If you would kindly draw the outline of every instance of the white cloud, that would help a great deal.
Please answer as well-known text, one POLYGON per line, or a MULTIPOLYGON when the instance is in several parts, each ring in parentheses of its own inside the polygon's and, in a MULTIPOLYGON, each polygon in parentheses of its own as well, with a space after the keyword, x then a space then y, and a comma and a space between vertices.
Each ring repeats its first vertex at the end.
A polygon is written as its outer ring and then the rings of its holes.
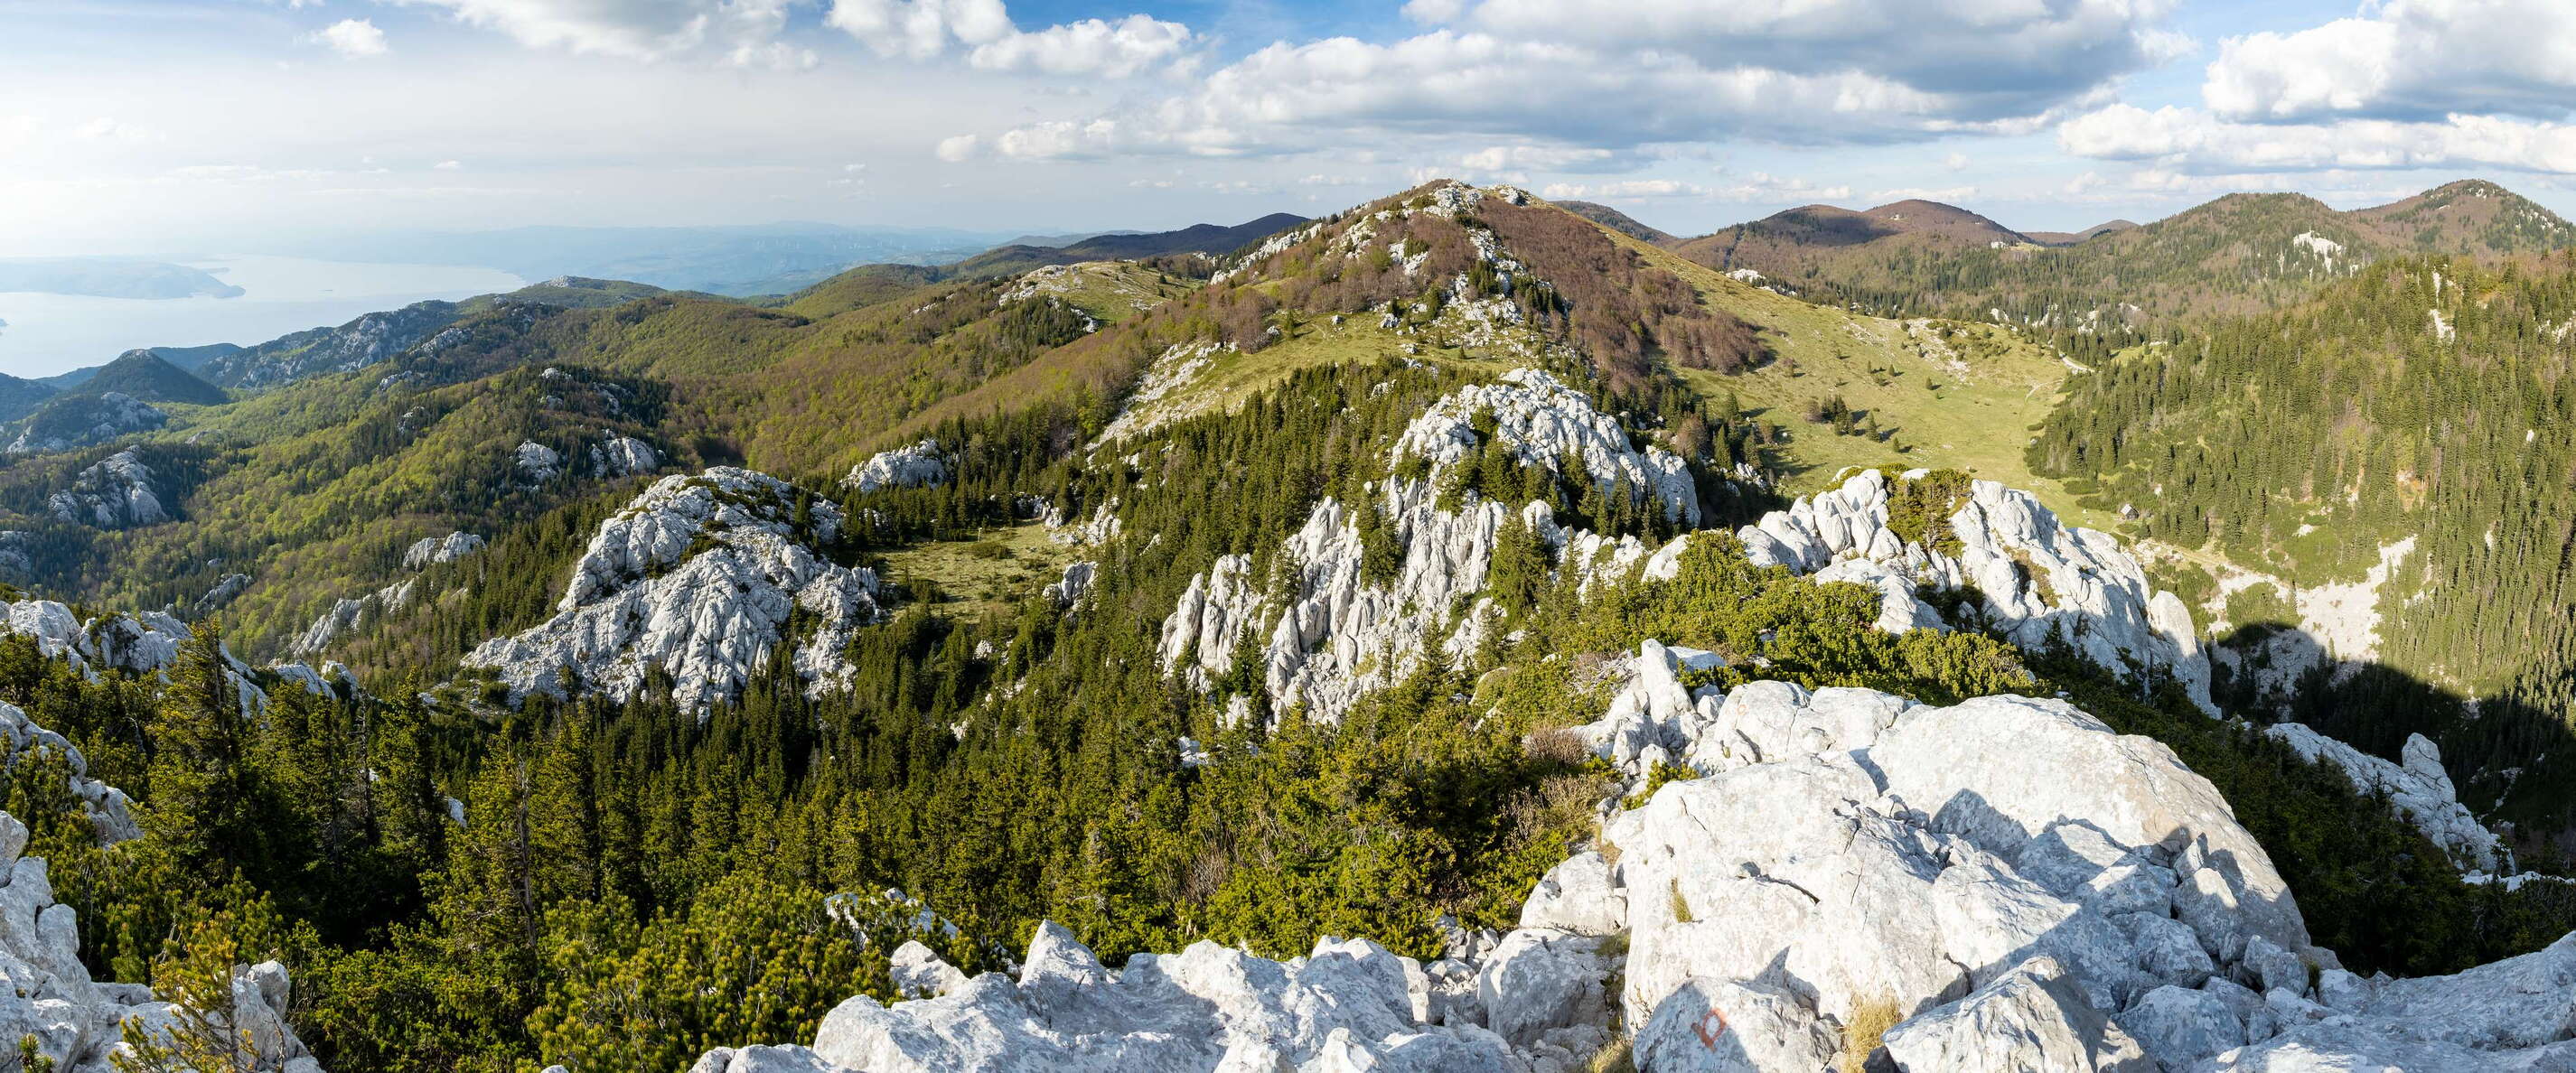
POLYGON ((1853 190, 1847 185, 1818 186, 1802 179, 1784 179, 1756 171, 1739 182, 1710 185, 1670 179, 1643 179, 1601 183, 1552 183, 1541 189, 1541 196, 1558 200, 1573 199, 1630 200, 1672 198, 1691 198, 1723 203, 1768 204, 1796 201, 1830 201, 1849 197, 1853 190))
POLYGON ((1964 153, 1952 152, 1944 158, 1943 165, 1946 169, 1954 172, 1966 170, 1970 162, 1970 158, 1964 153))
POLYGON ((2358 118, 2306 124, 2233 123, 2198 109, 2166 107, 2151 111, 2120 103, 2068 120, 2057 130, 2060 147, 2074 155, 2101 159, 2153 161, 2169 169, 2202 173, 2342 169, 2494 168, 2545 173, 2576 173, 2576 125, 2460 113, 2430 123, 2358 118))
POLYGON ((1754 65, 1784 74, 1810 77, 1863 71, 1918 91, 1943 95, 1962 117, 1992 119, 2047 110, 2126 73, 2150 67, 2188 52, 2192 42, 2162 28, 2171 0, 2064 0, 2006 3, 1989 0, 1659 0, 1480 0, 1408 7, 1408 14, 1516 40, 1553 42, 1613 54, 1653 53, 1683 57, 1713 70, 1754 65))
POLYGON ((1030 33, 1014 33, 976 46, 968 56, 977 68, 1001 70, 1032 70, 1052 74, 1124 78, 1158 67, 1185 71, 1189 62, 1181 55, 1193 38, 1187 26, 1135 14, 1113 23, 1091 18, 1030 33))
MULTIPOLYGON (((95 142, 123 142, 128 143, 158 141, 162 136, 154 130, 108 117, 98 117, 83 124, 73 132, 79 140, 95 142)), ((37 124, 30 118, 26 121, 31 131, 37 124)))
POLYGON ((1461 167, 1472 171, 1491 172, 1520 168, 1533 168, 1550 171, 1587 170, 1612 159, 1615 154, 1609 149, 1558 145, 1495 145, 1465 154, 1457 159, 1461 167))
POLYGON ((1705 186, 1669 179, 1640 179, 1596 184, 1555 183, 1545 186, 1540 192, 1542 197, 1558 200, 1587 199, 1597 198, 1618 200, 1679 197, 1705 197, 1709 191, 1705 186))
POLYGON ((1953 203, 1975 198, 1981 190, 1975 184, 1941 188, 1906 187, 1878 190, 1871 193, 1871 200, 1882 204, 1895 201, 1916 200, 1953 203))
POLYGON ((998 41, 1017 32, 1000 0, 834 0, 825 22, 844 31, 881 56, 926 60, 942 55, 954 42, 972 46, 998 41))
POLYGON ((459 171, 465 167, 460 160, 449 159, 433 165, 433 170, 444 171, 459 171))
MULTIPOLYGON (((1459 153, 1470 170, 1569 168, 1583 150, 1635 155, 1644 146, 1742 139, 1789 145, 1884 143, 1959 134, 2030 134, 2100 101, 2116 78, 2180 54, 2189 44, 2161 28, 2171 0, 2054 0, 2019 4, 1985 0, 1749 0, 1721 5, 1688 0, 1415 0, 1404 13, 1434 30, 1383 43, 1348 37, 1271 43, 1159 99, 1139 100, 1090 118, 1110 120, 1106 138, 1066 138, 1091 124, 1061 115, 1000 135, 1022 147, 1019 156, 1254 155, 1390 146, 1459 153)), ((871 11, 866 24, 886 33, 898 24, 890 9, 925 10, 967 0, 838 0, 871 11)), ((1644 157, 1604 155, 1583 170, 1634 170, 1644 157)))
POLYGON ((980 139, 976 134, 963 134, 942 139, 937 145, 936 152, 938 159, 948 162, 961 162, 970 158, 976 153, 980 139))
POLYGON ((1158 68, 1187 69, 1184 52, 1194 39, 1186 25, 1135 14, 1114 21, 1092 18, 1023 33, 1014 24, 1001 0, 834 0, 825 20, 881 56, 923 61, 940 57, 954 48, 965 49, 969 62, 979 69, 1122 78, 1158 68))
POLYGON ((326 46, 346 58, 363 58, 381 56, 389 50, 385 33, 368 19, 345 19, 306 37, 307 42, 326 46))
POLYGON ((790 0, 388 0, 392 3, 440 8, 471 25, 497 30, 527 46, 650 61, 668 58, 712 44, 724 47, 728 59, 738 65, 799 66, 811 64, 803 50, 777 47, 776 39, 785 28, 790 0))
POLYGON ((2227 39, 2206 73, 2202 97, 2209 110, 2232 121, 2297 122, 2350 116, 2428 122, 2456 114, 2512 114, 2543 118, 2565 117, 2576 98, 2576 5, 2562 0, 2386 0, 2363 5, 2363 13, 2292 33, 2265 32, 2227 39))

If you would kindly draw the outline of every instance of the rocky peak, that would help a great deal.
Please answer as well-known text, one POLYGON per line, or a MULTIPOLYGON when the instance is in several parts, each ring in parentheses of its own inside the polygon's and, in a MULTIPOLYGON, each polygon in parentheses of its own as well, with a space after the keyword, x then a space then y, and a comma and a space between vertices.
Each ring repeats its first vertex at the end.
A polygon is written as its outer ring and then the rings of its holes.
POLYGON ((677 703, 694 710, 734 698, 782 640, 800 640, 793 657, 798 671, 816 690, 845 680, 851 669, 842 654, 855 628, 880 620, 882 592, 872 571, 835 564, 822 552, 836 540, 844 520, 837 507, 764 473, 719 466, 699 475, 665 476, 601 526, 577 563, 553 619, 518 635, 486 641, 465 658, 465 665, 495 670, 515 703, 533 692, 562 698, 567 677, 576 689, 630 698, 654 669, 669 675, 677 703), (788 619, 799 608, 811 613, 815 627, 802 639, 787 637, 788 619))
POLYGON ((151 469, 132 447, 112 454, 76 474, 69 488, 53 494, 48 501, 48 512, 58 520, 105 529, 123 529, 167 522, 170 518, 153 486, 151 469))

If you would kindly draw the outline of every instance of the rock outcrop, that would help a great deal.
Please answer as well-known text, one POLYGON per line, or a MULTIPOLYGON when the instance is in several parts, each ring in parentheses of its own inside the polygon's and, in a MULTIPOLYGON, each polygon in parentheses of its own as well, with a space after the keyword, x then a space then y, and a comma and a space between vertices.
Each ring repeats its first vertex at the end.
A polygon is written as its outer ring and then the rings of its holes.
POLYGON ((131 813, 132 800, 121 790, 89 776, 86 757, 73 743, 55 732, 33 722, 20 707, 0 701, 0 745, 6 745, 5 764, 11 767, 40 750, 61 758, 68 770, 68 785, 83 814, 97 832, 101 843, 114 843, 141 837, 141 832, 131 813))
MULTIPOLYGON (((954 1073, 993 1070, 1109 1071, 1318 1070, 1440 1071, 1529 1069, 1502 1037, 1471 1024, 1454 1027, 1427 1023, 1429 982, 1421 965, 1364 940, 1319 942, 1311 955, 1282 964, 1203 941, 1176 955, 1138 954, 1113 973, 1063 928, 1041 924, 1016 979, 995 972, 949 985, 942 995, 884 1006, 861 995, 828 1013, 811 1046, 720 1049, 701 1058, 691 1073, 747 1073, 777 1070, 954 1073)), ((907 965, 910 978, 938 977, 935 967, 907 965)))
POLYGON ((168 414, 147 402, 116 390, 99 394, 66 396, 50 401, 17 424, 14 436, 4 450, 8 455, 65 451, 105 442, 133 433, 158 429, 168 422, 168 414))
POLYGON ((560 453, 551 447, 532 441, 523 441, 513 452, 513 471, 523 483, 532 486, 545 483, 561 473, 563 460, 560 453))
POLYGON ((417 579, 407 579, 354 598, 340 598, 312 622, 289 646, 290 653, 299 657, 307 657, 321 653, 340 638, 407 606, 415 588, 417 579))
POLYGON ((1872 469, 1737 531, 1756 565, 1784 565, 1804 574, 1870 585, 1883 593, 1882 628, 1942 627, 1941 617, 1914 596, 1917 585, 1974 590, 1974 609, 2015 644, 2035 650, 2057 642, 2072 646, 2094 662, 2121 675, 2163 675, 2180 683, 2196 703, 2212 713, 2209 664, 2183 602, 2149 583, 2142 566, 2109 534, 2064 524, 2030 494, 1989 481, 1962 481, 1945 495, 1938 476, 1917 469, 1899 477, 1900 488, 1872 469), (1891 528, 1892 493, 1914 493, 1943 502, 1907 506, 1914 540, 1891 528), (1942 529, 1949 535, 1926 546, 1924 534, 1942 529))
POLYGON ((58 520, 105 529, 121 529, 157 524, 171 519, 152 483, 153 474, 135 450, 128 447, 76 473, 70 487, 49 497, 48 512, 58 520))
POLYGON ((1630 811, 1606 802, 1601 848, 1565 859, 1535 884, 1513 932, 1456 935, 1446 958, 1424 965, 1360 941, 1322 940, 1306 958, 1278 964, 1203 942, 1178 955, 1139 954, 1113 973, 1054 925, 1043 925, 1016 980, 995 972, 966 981, 914 950, 903 961, 912 1001, 849 1000, 826 1018, 813 1045, 716 1050, 695 1073, 1063 1069, 1578 1070, 1624 1029, 1639 1070, 1817 1070, 1844 1059, 1904 1073, 2340 1069, 2576 1069, 2576 935, 2538 952, 2440 978, 2363 980, 2311 941, 2291 890, 2215 789, 2152 739, 2122 735, 2062 701, 1996 695, 1942 708, 1857 688, 1813 690, 1766 680, 1692 694, 1678 672, 1709 657, 1648 644, 1622 700, 1586 733, 1605 758, 1635 774, 1648 746, 1699 769, 1630 811), (1849 1023, 1892 1007, 1881 1055, 1840 1055, 1849 1023))
POLYGON ((431 565, 453 561, 481 551, 488 543, 481 535, 459 531, 453 531, 444 538, 425 537, 408 546, 403 556, 403 567, 409 570, 421 570, 431 565))
POLYGON ((719 466, 700 475, 665 476, 601 526, 575 567, 554 618, 519 635, 486 641, 466 656, 466 665, 496 671, 514 703, 532 693, 563 697, 566 687, 629 699, 655 670, 667 675, 679 705, 699 709, 736 697, 782 639, 795 640, 795 669, 815 688, 844 681, 851 670, 842 654, 856 628, 879 620, 881 593, 873 571, 834 564, 817 549, 833 543, 844 521, 839 508, 764 473, 719 466), (785 638, 790 615, 799 609, 809 612, 816 626, 803 638, 785 638))
POLYGON ((224 576, 190 605, 194 615, 201 618, 228 604, 248 588, 252 580, 248 574, 236 572, 224 576))
POLYGON ((2326 736, 2300 723, 2283 723, 2264 728, 2267 734, 2283 741, 2310 760, 2328 760, 2343 769, 2361 791, 2387 795, 2391 805, 2452 856, 2454 864, 2466 871, 2491 871, 2504 866, 2497 835, 2478 822, 2468 808, 2457 800, 2455 787, 2443 766, 2438 746, 2420 734, 2410 735, 2402 750, 2403 764, 2393 763, 2326 736))
MULTIPOLYGON (((128 1049, 124 1036, 129 1018, 145 1032, 165 1038, 180 1021, 178 1009, 154 999, 149 986, 93 981, 79 957, 77 919, 71 907, 56 903, 45 859, 23 856, 30 833, 18 819, 0 812, 0 972, 13 986, 0 990, 0 1034, 12 1040, 34 1039, 37 1052, 63 1073, 112 1073, 128 1049)), ((234 969, 232 1011, 214 1013, 215 1027, 237 1037, 241 1067, 296 1073, 321 1073, 322 1067, 309 1054, 285 1020, 290 984, 284 967, 273 961, 234 969)))
POLYGON ((593 471, 606 480, 653 473, 661 467, 660 456, 649 444, 630 436, 612 435, 589 448, 593 471))
POLYGON ((1591 481, 1608 494, 1625 485, 1685 525, 1698 519, 1697 492, 1685 464, 1658 448, 1635 449, 1616 420, 1545 372, 1523 369, 1505 374, 1503 384, 1472 386, 1442 399, 1408 427, 1391 451, 1390 477, 1373 486, 1371 505, 1324 499, 1282 548, 1278 560, 1296 567, 1281 599, 1273 600, 1246 555, 1225 555, 1192 581, 1163 625, 1159 652, 1166 669, 1202 685, 1232 665, 1240 636, 1260 643, 1266 690, 1274 712, 1302 705, 1313 717, 1335 719, 1362 695, 1409 675, 1427 652, 1471 653, 1496 611, 1482 594, 1496 539, 1515 516, 1566 566, 1591 577, 1673 560, 1631 537, 1612 539, 1559 525, 1546 503, 1506 504, 1471 494, 1444 508, 1440 491, 1450 472, 1480 447, 1510 450, 1524 468, 1581 467, 1565 477, 1591 481), (1390 580, 1367 579, 1359 512, 1372 507, 1382 512, 1391 538, 1402 548, 1399 570, 1390 580), (1495 444, 1482 444, 1478 426, 1488 418, 1495 444), (1409 459, 1422 466, 1420 477, 1400 476, 1409 459))
POLYGON ((862 493, 897 487, 933 487, 944 485, 951 477, 951 460, 936 439, 924 439, 916 444, 878 453, 850 471, 840 483, 862 493))

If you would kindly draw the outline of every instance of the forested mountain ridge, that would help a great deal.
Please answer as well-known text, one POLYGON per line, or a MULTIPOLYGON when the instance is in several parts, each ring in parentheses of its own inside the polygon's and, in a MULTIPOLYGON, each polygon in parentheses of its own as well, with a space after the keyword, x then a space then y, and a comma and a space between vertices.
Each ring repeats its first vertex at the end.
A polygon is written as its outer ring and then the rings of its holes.
POLYGON ((2210 316, 2259 313, 2293 302, 2377 259, 2440 253, 2485 258, 2543 253, 2576 240, 2576 226, 2490 181, 2464 179, 2388 205, 2341 212, 2299 193, 2232 194, 2147 225, 2096 231, 2069 246, 2048 248, 1959 209, 1942 218, 1983 222, 1986 227, 1897 228, 1875 222, 1898 205, 1859 214, 1822 207, 1746 224, 1677 245, 1686 256, 1722 269, 1749 268, 1815 300, 1890 315, 1926 315, 1997 321, 2046 329, 2102 331, 2163 325, 2210 316))
MULTIPOLYGON (((2571 636, 2566 487, 2576 448, 2567 438, 2576 403, 2564 384, 2576 347, 2576 267, 2564 251, 2533 264, 2411 259, 2375 263, 2306 305, 2174 336, 2079 378, 2031 448, 2034 467, 2071 478, 2097 507, 2122 511, 2135 533, 2183 549, 2205 550, 2289 585, 2222 567, 2191 586, 2248 653, 2238 676, 2247 701, 2300 711, 2333 733, 2390 757, 2410 731, 2439 740, 2469 796, 2540 833, 2569 827, 2569 753, 2571 636), (2335 658, 2366 662, 2374 672, 2333 671, 2335 658), (2320 617, 2345 629, 2302 625, 2320 617)), ((2203 571, 2180 561, 2175 577, 2203 571)))
MULTIPOLYGON (((2363 772, 2202 710, 2192 623, 2122 547, 2001 486, 2067 368, 2058 350, 1992 325, 1873 319, 1754 287, 1513 190, 1436 182, 1301 225, 1217 262, 1083 263, 982 282, 856 275, 768 307, 665 294, 594 310, 509 302, 463 316, 387 360, 174 416, 166 433, 11 463, 0 498, 46 590, 105 607, 185 603, 204 617, 172 659, 85 676, 29 638, 0 637, 0 698, 25 705, 137 800, 145 837, 104 847, 67 822, 58 770, 14 764, 3 806, 28 815, 98 967, 177 959, 204 928, 293 971, 292 1029, 330 1069, 393 1071, 931 1069, 1038 1063, 1117 1069, 1178 1056, 1410 1069, 1559 1069, 1704 1045, 1710 1014, 1807 1065, 1981 1066, 2003 1041, 2042 1037, 2095 1064, 2201 1061, 2215 1044, 2388 1064, 2552 1059, 2569 1041, 2555 980, 2576 969, 2576 889, 2543 876, 2474 884, 2363 772), (59 494, 105 488, 127 450, 169 494, 173 520, 120 530, 32 517, 59 494), (233 672, 223 644, 266 659, 347 604, 365 605, 309 651, 350 666, 233 672)), ((73 610, 28 599, 9 621, 77 622, 73 610)))

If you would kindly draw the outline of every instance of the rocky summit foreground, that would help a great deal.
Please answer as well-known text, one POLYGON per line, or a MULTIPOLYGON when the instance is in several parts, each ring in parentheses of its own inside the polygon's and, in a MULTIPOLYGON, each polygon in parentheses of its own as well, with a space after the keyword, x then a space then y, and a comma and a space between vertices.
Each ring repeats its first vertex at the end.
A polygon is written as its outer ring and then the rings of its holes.
POLYGON ((1209 942, 1109 968, 1055 924, 1041 925, 1015 977, 923 972, 936 994, 886 1005, 861 995, 832 1010, 811 1044, 710 1051, 694 1073, 1022 1070, 1573 1071, 1624 1047, 1639 1070, 1817 1070, 1867 1048, 1902 1070, 2543 1070, 2576 1068, 2576 940, 2447 977, 2359 977, 2311 940, 2294 895, 2215 789, 2152 739, 2122 735, 2065 702, 2003 695, 1937 708, 1875 691, 1755 681, 1726 692, 1682 687, 1673 653, 1649 643, 1611 714, 1580 732, 1602 759, 1634 769, 1648 739, 1704 774, 1664 784, 1635 809, 1605 800, 1600 844, 1550 869, 1507 934, 1454 932, 1447 957, 1423 964, 1358 937, 1322 940, 1307 957, 1277 963, 1209 942))

